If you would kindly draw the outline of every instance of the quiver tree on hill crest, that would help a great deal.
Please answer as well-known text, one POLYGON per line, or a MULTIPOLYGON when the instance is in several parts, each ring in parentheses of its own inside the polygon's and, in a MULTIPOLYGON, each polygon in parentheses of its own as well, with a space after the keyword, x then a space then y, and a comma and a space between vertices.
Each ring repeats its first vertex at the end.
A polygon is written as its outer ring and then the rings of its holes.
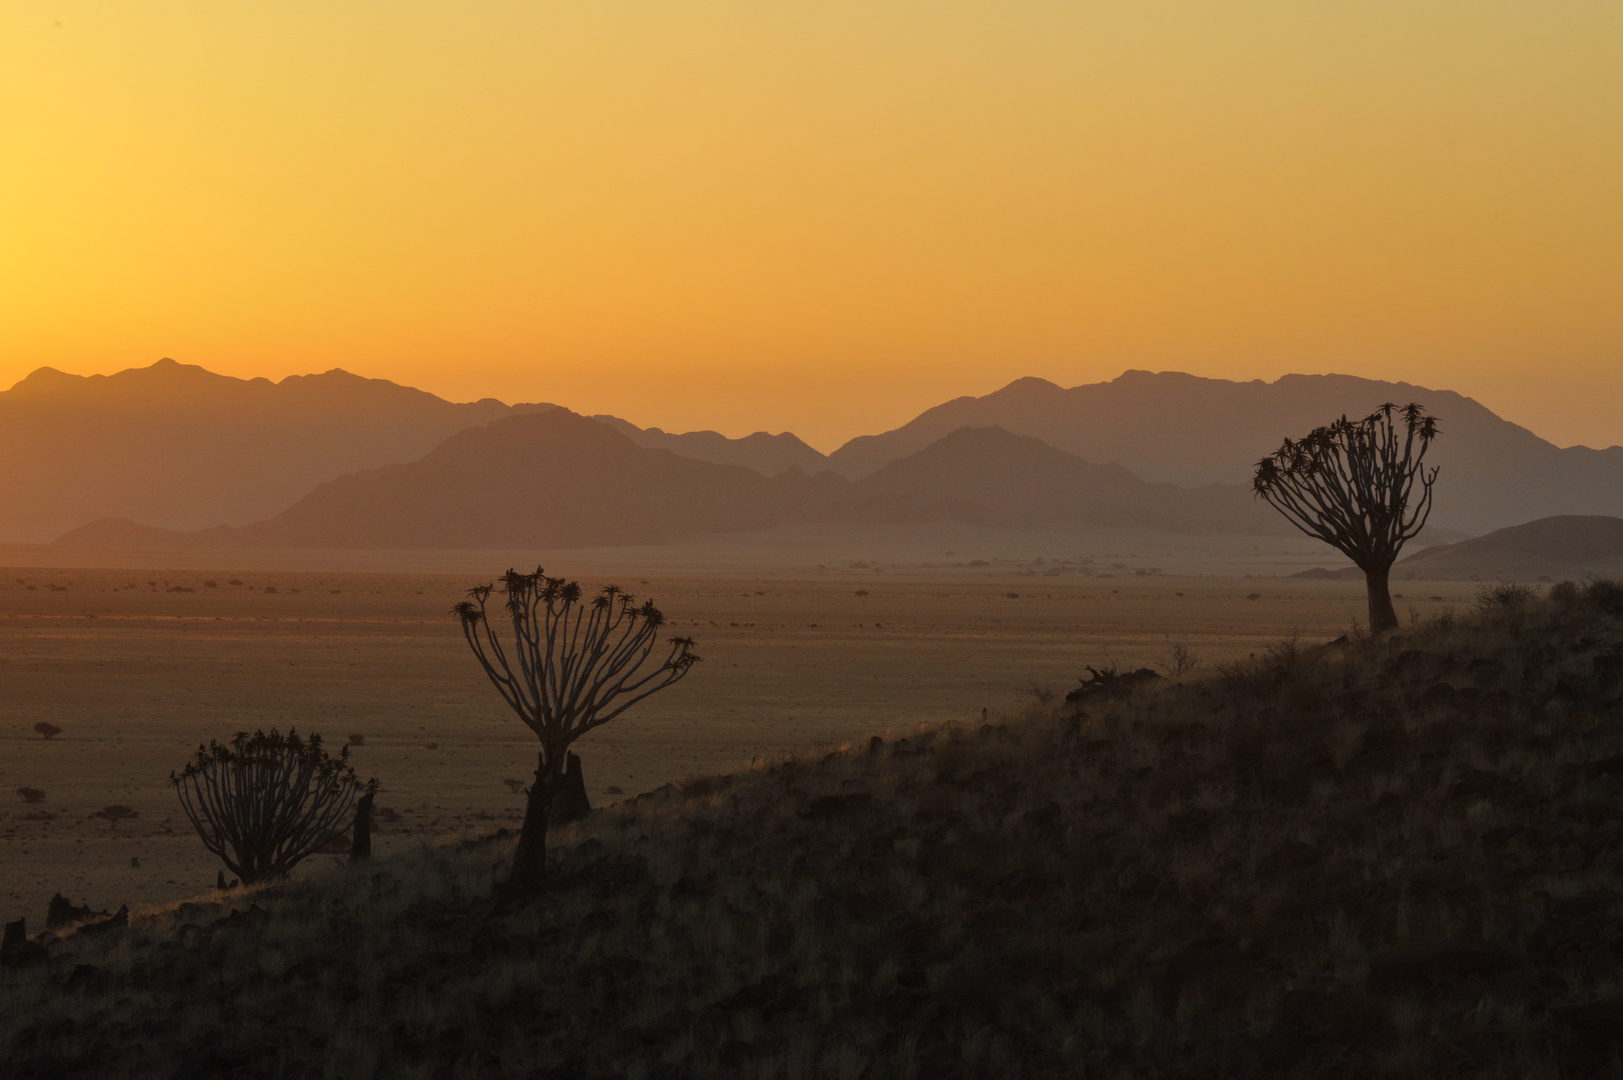
POLYGON ((184 811, 205 844, 244 885, 284 875, 298 863, 347 832, 350 811, 359 796, 377 792, 377 780, 362 784, 348 762, 349 746, 344 746, 337 757, 328 756, 318 733, 304 740, 291 728, 285 737, 273 728, 270 732, 238 733, 227 745, 211 741, 178 773, 170 773, 184 811))
POLYGON ((578 583, 547 576, 539 568, 531 575, 510 570, 501 580, 505 612, 495 617, 512 630, 507 642, 492 621, 486 605, 497 586, 483 585, 469 590, 469 598, 452 609, 478 662, 509 706, 539 738, 541 746, 508 888, 517 893, 536 891, 545 881, 545 838, 548 810, 563 784, 571 744, 588 731, 609 722, 639 702, 683 679, 698 661, 691 638, 670 637, 660 658, 655 658, 665 617, 649 600, 638 605, 634 597, 611 585, 589 600, 578 583))
POLYGON ((1398 626, 1389 588, 1390 569, 1405 543, 1423 529, 1432 507, 1432 491, 1439 469, 1423 467, 1424 455, 1439 431, 1435 419, 1416 403, 1402 408, 1387 403, 1362 420, 1340 419, 1296 441, 1287 438, 1279 450, 1257 463, 1253 490, 1308 536, 1318 538, 1343 552, 1366 575, 1370 632, 1378 633, 1398 626))

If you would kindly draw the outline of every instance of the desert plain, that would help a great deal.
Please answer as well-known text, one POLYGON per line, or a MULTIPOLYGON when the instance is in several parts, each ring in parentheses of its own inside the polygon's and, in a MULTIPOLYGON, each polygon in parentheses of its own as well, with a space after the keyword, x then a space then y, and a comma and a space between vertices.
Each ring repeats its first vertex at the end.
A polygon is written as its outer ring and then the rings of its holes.
MULTIPOLYGON (((0 907, 38 926, 55 891, 100 909, 172 902, 211 889, 217 867, 182 813, 169 778, 202 743, 269 726, 321 734, 332 749, 347 744, 359 775, 381 782, 376 847, 380 853, 518 825, 535 739, 503 705, 472 659, 448 610, 471 585, 491 578, 517 556, 464 553, 435 570, 418 557, 389 572, 355 570, 353 557, 262 558, 246 570, 194 553, 171 567, 11 566, 0 577, 0 907), (115 804, 139 815, 116 823, 90 815, 115 804), (43 721, 61 730, 48 740, 34 730, 43 721)), ((557 556, 547 562, 561 574, 581 565, 583 585, 617 584, 659 603, 673 632, 696 638, 703 661, 689 679, 578 742, 593 803, 606 804, 679 781, 904 728, 1007 711, 1074 686, 1087 666, 1175 670, 1175 648, 1209 669, 1285 639, 1326 640, 1345 632, 1364 612, 1362 583, 1289 578, 1313 557, 1302 550, 1205 563, 1174 551, 1017 556, 1013 547, 976 558, 870 560, 825 554, 822 564, 727 557, 557 556)), ((1403 581, 1398 607, 1411 618, 1469 604, 1477 585, 1403 581)))

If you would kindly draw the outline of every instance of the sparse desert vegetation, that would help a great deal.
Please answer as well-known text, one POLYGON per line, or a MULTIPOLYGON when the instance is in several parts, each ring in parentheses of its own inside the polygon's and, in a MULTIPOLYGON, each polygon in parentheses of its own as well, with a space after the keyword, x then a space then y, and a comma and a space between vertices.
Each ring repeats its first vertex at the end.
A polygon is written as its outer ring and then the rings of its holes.
MULTIPOLYGON (((274 727, 368 735, 360 758, 401 820, 381 823, 374 849, 381 857, 431 839, 520 824, 523 805, 499 778, 521 778, 534 764, 535 740, 494 693, 446 611, 474 578, 470 574, 279 571, 249 575, 208 563, 188 575, 283 586, 278 597, 243 588, 181 594, 122 589, 133 580, 164 578, 161 571, 24 571, 31 582, 51 575, 74 586, 64 594, 0 587, 0 784, 46 789, 53 818, 32 818, 19 800, 0 808, 0 914, 42 925, 52 891, 107 908, 175 901, 210 887, 218 865, 188 828, 167 778, 191 749, 232 732, 274 727), (115 802, 142 813, 113 832, 86 815, 115 802), (44 715, 66 730, 49 744, 30 729, 44 715)), ((674 632, 699 638, 706 658, 685 684, 588 736, 578 747, 592 799, 643 792, 686 776, 708 774, 897 726, 1017 708, 1034 682, 1065 692, 1086 664, 1157 665, 1180 640, 1212 665, 1245 656, 1297 631, 1306 640, 1328 640, 1363 610, 1362 583, 1271 580, 1266 601, 1243 603, 1250 581, 1197 575, 1186 564, 1173 579, 1023 578, 1036 565, 1029 557, 986 568, 828 570, 825 575, 659 576, 615 566, 590 570, 593 580, 626 582, 663 601, 674 632), (1021 600, 1002 599, 1012 580, 1021 580, 1021 600), (853 597, 853 578, 873 595, 853 597)), ((1437 584, 1423 614, 1474 607, 1475 583, 1437 584)))
POLYGON ((491 899, 510 861, 513 838, 500 832, 203 902, 136 911, 121 925, 48 939, 49 961, 4 973, 0 1042, 14 1062, 67 1075, 155 1075, 183 1067, 247 1076, 1440 1076, 1616 1076, 1622 1005, 1623 866, 1615 808, 1623 772, 1623 589, 1594 583, 1521 605, 1515 622, 1494 608, 1322 646, 1290 642, 1177 683, 1163 679, 1077 708, 1039 702, 989 723, 935 724, 671 787, 605 808, 557 835, 545 895, 522 903, 491 899))

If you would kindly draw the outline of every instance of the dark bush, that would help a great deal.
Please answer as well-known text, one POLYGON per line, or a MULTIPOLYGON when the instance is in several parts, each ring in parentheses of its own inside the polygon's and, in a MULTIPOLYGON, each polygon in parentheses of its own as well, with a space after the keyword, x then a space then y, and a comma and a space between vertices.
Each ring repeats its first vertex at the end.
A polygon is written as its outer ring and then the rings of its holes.
POLYGON ((91 819, 105 820, 109 822, 112 830, 115 832, 120 821, 133 819, 139 816, 139 812, 127 806, 121 805, 109 805, 89 815, 91 819))
POLYGON ((1606 615, 1623 615, 1623 585, 1611 580, 1593 580, 1585 588, 1585 599, 1593 606, 1606 615))
POLYGON ((1555 603, 1564 607, 1569 607, 1578 602, 1581 596, 1578 586, 1570 580, 1565 580, 1553 585, 1549 591, 1549 598, 1555 603))
POLYGON ((1532 587, 1512 582, 1504 582, 1493 586, 1484 586, 1477 591, 1476 600, 1479 607, 1486 611, 1507 611, 1524 607, 1536 597, 1536 592, 1532 587))

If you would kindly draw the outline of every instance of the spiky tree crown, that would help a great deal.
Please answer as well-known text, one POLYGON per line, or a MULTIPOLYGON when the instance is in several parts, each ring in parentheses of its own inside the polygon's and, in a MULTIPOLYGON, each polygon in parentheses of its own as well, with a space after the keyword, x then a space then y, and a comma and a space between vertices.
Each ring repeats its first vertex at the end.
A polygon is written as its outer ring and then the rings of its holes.
POLYGON ((1440 434, 1436 419, 1415 403, 1401 408, 1389 403, 1359 421, 1344 417, 1297 440, 1285 439, 1279 450, 1257 463, 1253 489, 1302 531, 1340 549, 1362 568, 1392 561, 1405 541, 1419 532, 1429 516, 1437 468, 1426 469, 1422 462, 1430 443, 1440 434))
POLYGON ((185 812, 209 850, 245 882, 283 874, 305 858, 345 832, 351 809, 361 792, 376 793, 377 780, 363 785, 349 763, 350 746, 343 746, 336 757, 328 754, 318 733, 303 739, 293 728, 284 735, 274 728, 269 731, 239 732, 227 743, 212 742, 198 751, 179 773, 170 773, 185 812))
POLYGON ((494 583, 476 586, 452 609, 476 658, 510 707, 539 736, 549 759, 561 763, 565 747, 587 731, 610 721, 641 700, 681 680, 700 661, 690 637, 670 636, 663 659, 652 661, 665 616, 650 600, 639 603, 633 595, 611 584, 587 600, 580 584, 560 577, 548 577, 540 567, 532 574, 509 570, 499 581, 512 638, 506 644, 492 626, 489 600, 499 590, 494 583))

